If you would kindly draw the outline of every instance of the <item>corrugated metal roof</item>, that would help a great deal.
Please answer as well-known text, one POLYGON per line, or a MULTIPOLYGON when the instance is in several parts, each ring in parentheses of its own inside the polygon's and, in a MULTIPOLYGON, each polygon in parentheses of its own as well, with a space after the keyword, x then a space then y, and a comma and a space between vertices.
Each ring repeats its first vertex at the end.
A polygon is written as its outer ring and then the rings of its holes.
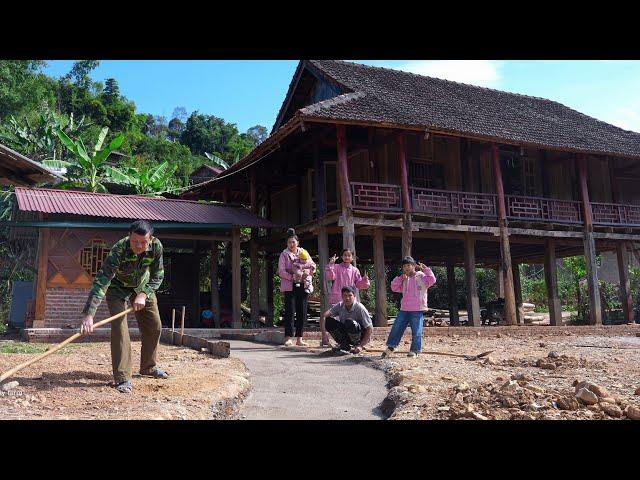
POLYGON ((120 219, 144 219, 152 221, 160 221, 205 224, 228 224, 245 227, 273 227, 272 223, 253 214, 245 208, 183 200, 178 200, 130 195, 118 195, 53 189, 16 187, 15 189, 19 210, 55 214, 71 214, 120 219))

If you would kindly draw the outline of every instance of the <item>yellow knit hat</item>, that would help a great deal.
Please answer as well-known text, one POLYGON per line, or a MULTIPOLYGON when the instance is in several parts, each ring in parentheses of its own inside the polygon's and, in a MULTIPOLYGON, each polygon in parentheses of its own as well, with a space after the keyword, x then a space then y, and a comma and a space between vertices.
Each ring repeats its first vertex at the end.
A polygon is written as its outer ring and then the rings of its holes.
POLYGON ((302 248, 300 248, 299 259, 304 262, 308 261, 310 257, 308 252, 304 249, 302 248))

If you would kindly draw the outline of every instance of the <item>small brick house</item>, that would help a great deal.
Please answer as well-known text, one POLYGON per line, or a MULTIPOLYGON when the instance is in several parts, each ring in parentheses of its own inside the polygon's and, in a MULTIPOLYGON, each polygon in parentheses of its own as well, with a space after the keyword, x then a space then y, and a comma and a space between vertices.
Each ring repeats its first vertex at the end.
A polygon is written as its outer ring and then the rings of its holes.
MULTIPOLYGON (((240 227, 269 228, 271 223, 259 218, 241 206, 236 206, 130 195, 117 195, 37 188, 16 187, 17 206, 14 215, 16 222, 13 234, 26 238, 37 238, 37 279, 34 286, 35 300, 25 326, 36 328, 53 328, 76 327, 95 275, 101 267, 113 244, 126 235, 131 222, 138 219, 151 220, 155 230, 154 235, 163 242, 165 279, 158 292, 158 303, 164 326, 170 325, 172 308, 179 311, 186 306, 186 327, 199 327, 202 309, 213 309, 215 319, 219 322, 221 311, 218 281, 219 243, 227 242, 235 261, 230 265, 232 290, 229 309, 234 326, 240 326, 241 278, 239 266, 243 238, 240 234, 240 227), (203 299, 201 292, 200 259, 209 251, 213 251, 210 276, 215 279, 215 288, 203 299)), ((95 318, 104 318, 108 316, 107 302, 102 302, 95 318)))

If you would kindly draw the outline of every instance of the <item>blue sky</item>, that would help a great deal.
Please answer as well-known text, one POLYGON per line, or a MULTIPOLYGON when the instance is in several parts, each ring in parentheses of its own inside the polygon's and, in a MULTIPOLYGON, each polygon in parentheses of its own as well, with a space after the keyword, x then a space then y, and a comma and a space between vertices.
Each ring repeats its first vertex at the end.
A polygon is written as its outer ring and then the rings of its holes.
MULTIPOLYGON (((92 79, 101 81, 112 76, 118 80, 122 94, 135 102, 139 112, 166 116, 169 120, 175 107, 182 106, 190 113, 195 110, 224 118, 228 122, 236 123, 242 132, 259 123, 271 129, 297 64, 296 60, 203 60, 199 61, 161 60, 106 60, 92 74, 92 79)), ((542 97, 557 101, 588 115, 629 130, 640 131, 640 61, 545 61, 439 60, 435 61, 411 60, 357 60, 358 62, 398 69, 523 94, 542 97)), ((44 72, 58 77, 68 72, 73 62, 68 60, 50 61, 44 72)))

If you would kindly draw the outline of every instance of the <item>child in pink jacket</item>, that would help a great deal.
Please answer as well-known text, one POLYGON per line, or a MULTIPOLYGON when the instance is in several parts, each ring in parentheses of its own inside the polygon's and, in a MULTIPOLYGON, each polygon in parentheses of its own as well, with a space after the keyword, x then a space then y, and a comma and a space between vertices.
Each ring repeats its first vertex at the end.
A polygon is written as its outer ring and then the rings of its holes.
POLYGON ((402 261, 403 275, 395 277, 391 284, 391 290, 398 293, 402 293, 401 308, 390 332, 387 342, 387 348, 382 355, 383 358, 391 354, 400 342, 408 325, 410 325, 412 333, 412 339, 409 357, 416 357, 422 350, 422 337, 424 313, 428 308, 427 303, 427 290, 436 283, 436 278, 431 269, 423 264, 417 264, 412 257, 407 256, 402 261))
MULTIPOLYGON (((370 283, 366 270, 364 276, 361 275, 359 269, 352 265, 353 259, 353 253, 348 249, 342 250, 342 263, 338 264, 335 263, 337 257, 334 255, 325 267, 325 278, 329 281, 333 281, 333 283, 329 297, 329 304, 334 305, 342 301, 342 288, 346 286, 351 286, 357 289, 369 289, 370 283)), ((324 326, 324 321, 320 321, 320 325, 322 336, 321 346, 325 346, 329 345, 329 338, 324 326)))

